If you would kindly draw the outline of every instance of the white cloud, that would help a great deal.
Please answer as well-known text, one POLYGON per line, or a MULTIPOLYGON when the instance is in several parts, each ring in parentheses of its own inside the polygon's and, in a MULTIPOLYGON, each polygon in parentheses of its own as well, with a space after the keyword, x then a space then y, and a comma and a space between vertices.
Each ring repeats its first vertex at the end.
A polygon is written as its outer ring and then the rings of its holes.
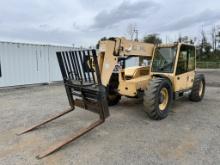
POLYGON ((159 33, 163 36, 167 35, 171 38, 175 38, 179 33, 193 35, 200 27, 203 23, 204 28, 220 23, 220 2, 217 0, 213 0, 209 3, 205 0, 197 0, 193 1, 189 0, 134 0, 107 0, 103 1, 97 0, 42 0, 24 0, 20 1, 14 0, 9 0, 5 1, 0 1, 0 40, 15 41, 21 41, 47 43, 67 44, 86 45, 95 44, 101 37, 106 36, 124 35, 128 24, 131 23, 136 23, 138 27, 141 36, 147 33, 159 33))
POLYGON ((163 31, 175 31, 190 27, 200 24, 203 25, 212 25, 218 21, 220 20, 220 10, 215 11, 213 10, 205 10, 201 12, 194 15, 186 16, 176 20, 168 22, 168 23, 157 28, 158 30, 163 31))
POLYGON ((139 1, 132 3, 128 1, 124 1, 116 7, 109 11, 107 11, 103 10, 96 15, 94 19, 95 19, 95 22, 93 26, 92 27, 101 29, 111 27, 124 21, 129 20, 134 20, 143 19, 150 16, 151 15, 155 12, 155 10, 159 8, 159 4, 152 1, 139 1))

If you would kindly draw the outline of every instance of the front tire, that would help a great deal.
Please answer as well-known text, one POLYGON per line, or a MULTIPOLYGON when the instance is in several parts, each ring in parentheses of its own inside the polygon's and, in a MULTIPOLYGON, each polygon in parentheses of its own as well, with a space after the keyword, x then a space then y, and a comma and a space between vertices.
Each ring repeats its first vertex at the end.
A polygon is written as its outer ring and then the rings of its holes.
POLYGON ((189 98, 191 101, 198 102, 202 100, 204 96, 205 92, 205 78, 203 74, 197 74, 195 77, 193 85, 191 92, 189 96, 189 98))
POLYGON ((113 106, 118 104, 121 99, 121 96, 119 94, 115 93, 113 94, 108 94, 107 98, 108 104, 109 106, 113 106))
POLYGON ((160 78, 154 77, 149 83, 149 85, 146 91, 145 90, 144 101, 144 109, 147 113, 150 118, 154 120, 159 120, 163 119, 167 117, 170 110, 170 107, 173 99, 173 95, 172 86, 169 80, 165 78, 160 78))
POLYGON ((118 84, 119 86, 118 78, 118 74, 115 74, 113 73, 110 79, 109 84, 107 87, 107 98, 108 104, 109 106, 113 106, 117 104, 118 104, 121 99, 121 95, 117 92, 118 84))

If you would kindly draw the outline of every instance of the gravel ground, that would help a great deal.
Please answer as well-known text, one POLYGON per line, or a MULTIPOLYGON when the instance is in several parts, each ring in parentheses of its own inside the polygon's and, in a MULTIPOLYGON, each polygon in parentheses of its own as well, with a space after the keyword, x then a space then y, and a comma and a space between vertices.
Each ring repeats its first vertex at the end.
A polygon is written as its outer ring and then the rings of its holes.
MULTIPOLYGON (((84 165, 107 165, 118 164, 122 165, 139 164, 173 164, 184 165, 189 164, 198 165, 220 164, 220 88, 215 86, 219 82, 215 82, 216 84, 207 87, 206 94, 203 101, 199 103, 190 102, 187 98, 183 98, 177 101, 173 104, 172 111, 167 118, 161 121, 153 121, 149 119, 143 111, 141 100, 124 98, 117 106, 110 108, 111 115, 105 123, 79 139, 63 148, 59 151, 39 161, 34 157, 40 152, 58 140, 64 138, 83 126, 86 126, 97 118, 96 114, 79 109, 36 130, 21 136, 16 136, 16 133, 29 126, 39 121, 49 115, 59 112, 68 107, 67 100, 63 86, 58 85, 54 86, 43 86, 19 89, 13 89, 0 91, 0 165, 37 165, 39 164, 52 165, 60 164, 67 165, 71 164, 84 165)), ((219 76, 218 72, 215 76, 219 76)))
POLYGON ((199 69, 198 72, 205 74, 207 85, 216 87, 220 87, 220 69, 199 69))

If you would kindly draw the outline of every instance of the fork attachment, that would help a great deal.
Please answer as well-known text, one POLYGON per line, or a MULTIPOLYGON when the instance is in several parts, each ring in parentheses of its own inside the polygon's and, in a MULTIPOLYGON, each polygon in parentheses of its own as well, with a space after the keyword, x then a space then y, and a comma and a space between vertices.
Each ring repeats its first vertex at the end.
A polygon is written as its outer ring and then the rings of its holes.
POLYGON ((58 150, 67 144, 73 141, 82 136, 96 127, 105 122, 105 119, 110 115, 107 102, 106 95, 106 91, 105 86, 102 85, 99 67, 97 57, 96 50, 92 49, 90 50, 82 50, 72 51, 56 52, 58 61, 62 75, 65 88, 70 107, 69 109, 54 116, 19 133, 16 135, 21 135, 36 129, 43 125, 48 123, 74 110, 76 106, 81 108, 95 113, 99 115, 99 119, 88 126, 88 127, 80 129, 77 133, 72 135, 61 141, 56 143, 38 155, 37 158, 40 159, 45 157, 58 150))

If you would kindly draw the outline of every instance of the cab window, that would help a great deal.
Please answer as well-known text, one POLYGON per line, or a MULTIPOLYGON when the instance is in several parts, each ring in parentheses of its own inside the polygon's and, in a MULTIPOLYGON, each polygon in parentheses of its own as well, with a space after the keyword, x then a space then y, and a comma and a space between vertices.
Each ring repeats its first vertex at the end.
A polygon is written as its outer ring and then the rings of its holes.
POLYGON ((177 64, 176 75, 182 74, 195 69, 195 48, 192 46, 182 45, 180 49, 178 62, 177 64))
POLYGON ((189 57, 188 67, 188 71, 196 70, 195 69, 195 57, 196 59, 195 54, 195 48, 194 47, 190 47, 189 51, 188 55, 189 53, 188 57, 189 55, 188 59, 189 57))
POLYGON ((0 64, 0 79, 2 76, 1 65, 1 61, 0 64))

